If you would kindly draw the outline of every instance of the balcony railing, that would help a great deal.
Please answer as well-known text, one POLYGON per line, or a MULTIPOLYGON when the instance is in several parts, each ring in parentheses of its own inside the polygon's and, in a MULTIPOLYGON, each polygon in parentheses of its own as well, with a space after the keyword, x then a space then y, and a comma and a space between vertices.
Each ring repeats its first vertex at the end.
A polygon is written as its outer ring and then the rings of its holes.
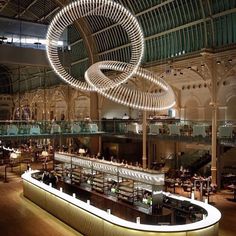
MULTIPOLYGON (((101 134, 105 133, 109 135, 142 136, 142 120, 103 119, 99 121, 92 121, 89 119, 85 120, 69 121, 25 121, 27 120, 19 121, 4 121, 0 122, 0 134, 2 137, 7 136, 25 136, 56 135, 60 134, 62 135, 85 134, 101 134)), ((193 140, 203 140, 210 142, 212 133, 211 121, 191 121, 175 120, 147 120, 147 133, 149 137, 157 137, 171 139, 180 139, 182 140, 190 138, 193 140)), ((236 140, 236 121, 225 122, 218 122, 217 137, 223 143, 230 141, 231 142, 236 140)))

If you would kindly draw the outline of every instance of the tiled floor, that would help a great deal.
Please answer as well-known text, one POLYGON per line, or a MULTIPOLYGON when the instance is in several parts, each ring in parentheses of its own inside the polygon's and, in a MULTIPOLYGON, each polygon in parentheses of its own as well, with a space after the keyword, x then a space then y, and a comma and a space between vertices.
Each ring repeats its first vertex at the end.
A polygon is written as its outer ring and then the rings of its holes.
MULTIPOLYGON (((0 180, 0 235, 7 236, 14 236, 18 235, 31 236, 73 236, 82 235, 77 232, 63 223, 34 204, 22 196, 22 181, 16 174, 9 173, 8 183, 4 183, 2 177, 0 180)), ((236 202, 229 201, 227 198, 233 198, 232 192, 227 191, 223 191, 211 197, 211 201, 222 213, 222 219, 220 222, 220 236, 236 236, 236 202)), ((0 166, 0 178, 4 171, 0 166)))

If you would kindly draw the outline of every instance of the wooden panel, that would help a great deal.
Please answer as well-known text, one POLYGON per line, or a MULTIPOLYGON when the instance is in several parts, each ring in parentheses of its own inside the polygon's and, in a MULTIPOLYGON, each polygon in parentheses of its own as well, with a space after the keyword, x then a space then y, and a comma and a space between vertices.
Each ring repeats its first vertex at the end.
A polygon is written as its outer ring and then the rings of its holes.
POLYGON ((205 235, 210 236, 217 236, 218 234, 218 224, 211 226, 205 229, 202 229, 197 231, 193 231, 187 232, 186 236, 201 236, 205 235))
POLYGON ((68 224, 69 222, 69 203, 59 198, 52 194, 48 193, 46 193, 45 205, 45 209, 53 215, 60 219, 64 222, 68 224))
POLYGON ((45 209, 45 200, 46 192, 35 186, 25 181, 23 181, 24 191, 24 196, 26 197, 42 208, 45 209))
POLYGON ((69 225, 76 229, 80 232, 85 235, 92 235, 90 236, 99 235, 104 235, 103 228, 103 220, 75 206, 71 204, 69 206, 70 210, 69 215, 70 222, 69 220, 69 225))

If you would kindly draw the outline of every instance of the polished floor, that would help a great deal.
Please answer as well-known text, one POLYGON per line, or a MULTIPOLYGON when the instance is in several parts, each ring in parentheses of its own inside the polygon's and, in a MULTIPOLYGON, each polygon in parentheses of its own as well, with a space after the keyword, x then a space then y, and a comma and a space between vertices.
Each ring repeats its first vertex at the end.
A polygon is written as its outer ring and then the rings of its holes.
MULTIPOLYGON (((18 173, 12 173, 8 172, 8 182, 5 183, 3 178, 4 170, 0 165, 0 235, 7 236, 14 236, 18 235, 31 236, 76 236, 80 234, 34 204, 27 199, 23 197, 22 190, 22 181, 20 178, 18 173)), ((236 236, 236 202, 228 200, 233 198, 232 192, 224 190, 211 197, 210 200, 222 213, 222 219, 220 222, 220 236, 236 236)))

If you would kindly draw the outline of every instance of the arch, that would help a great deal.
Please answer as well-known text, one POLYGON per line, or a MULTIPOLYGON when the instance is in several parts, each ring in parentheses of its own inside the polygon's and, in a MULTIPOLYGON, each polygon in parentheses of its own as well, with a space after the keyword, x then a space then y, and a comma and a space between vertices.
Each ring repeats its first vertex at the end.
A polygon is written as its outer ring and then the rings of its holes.
POLYGON ((84 119, 86 117, 90 117, 90 97, 87 95, 83 93, 79 93, 77 97, 73 100, 74 118, 77 120, 84 119))
POLYGON ((210 106, 211 99, 209 99, 205 102, 204 107, 205 113, 204 111, 205 115, 205 120, 207 121, 211 121, 212 119, 212 106, 210 106))
POLYGON ((0 120, 8 120, 12 118, 12 114, 13 102, 12 97, 11 95, 7 95, 4 94, 0 95, 0 120))
POLYGON ((231 77, 227 77, 224 81, 226 81, 226 83, 221 83, 218 92, 218 99, 220 104, 225 106, 229 99, 236 94, 236 80, 235 76, 229 76, 231 77))
MULTIPOLYGON (((62 89, 58 88, 60 89, 55 89, 54 93, 53 94, 50 98, 50 93, 48 93, 48 96, 50 99, 49 101, 48 107, 49 119, 52 120, 52 119, 59 120, 64 120, 68 114, 67 113, 68 106, 67 102, 66 97, 62 89)), ((51 91, 47 91, 49 92, 51 91)))
POLYGON ((226 115, 227 119, 228 120, 236 120, 236 111, 235 107, 236 101, 236 94, 233 95, 235 96, 232 96, 228 99, 226 104, 227 108, 227 114, 226 112, 227 116, 226 115))
POLYGON ((193 97, 186 101, 185 106, 185 119, 188 120, 198 120, 199 118, 199 113, 198 108, 200 103, 198 99, 194 96, 193 97))
POLYGON ((44 104, 43 91, 39 90, 41 91, 37 91, 35 95, 33 96, 32 97, 30 105, 32 113, 31 111, 31 118, 34 120, 40 120, 45 118, 43 117, 44 111, 44 104))
POLYGON ((2 65, 0 65, 0 73, 1 77, 0 82, 0 94, 12 94, 12 82, 11 75, 9 70, 6 66, 2 65))

